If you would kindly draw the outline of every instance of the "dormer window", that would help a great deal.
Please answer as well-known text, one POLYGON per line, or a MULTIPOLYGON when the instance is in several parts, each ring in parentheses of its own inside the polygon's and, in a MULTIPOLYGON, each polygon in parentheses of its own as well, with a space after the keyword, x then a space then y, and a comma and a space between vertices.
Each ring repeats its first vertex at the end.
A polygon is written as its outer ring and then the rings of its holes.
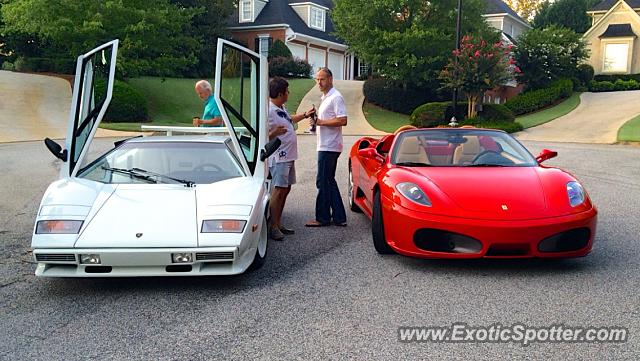
POLYGON ((310 7, 310 19, 309 23, 310 27, 316 29, 324 31, 325 29, 325 11, 322 9, 315 7, 310 7))
POLYGON ((252 10, 253 5, 253 1, 251 0, 240 0, 239 14, 240 16, 239 22, 252 22, 253 20, 253 8, 252 10))

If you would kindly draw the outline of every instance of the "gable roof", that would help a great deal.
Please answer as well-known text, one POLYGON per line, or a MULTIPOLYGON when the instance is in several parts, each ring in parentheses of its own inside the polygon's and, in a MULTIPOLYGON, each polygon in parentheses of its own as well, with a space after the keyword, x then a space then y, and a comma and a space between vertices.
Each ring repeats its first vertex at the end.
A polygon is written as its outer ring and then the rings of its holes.
POLYGON ((326 13, 325 20, 325 31, 310 28, 289 4, 312 3, 326 8, 333 9, 333 4, 332 0, 270 0, 265 6, 257 17, 254 22, 246 23, 247 22, 239 23, 239 8, 236 8, 231 16, 228 20, 228 27, 239 29, 273 25, 287 25, 295 32, 335 43, 344 44, 342 40, 333 35, 334 30, 334 26, 329 13, 326 13))
POLYGON ((625 0, 615 0, 615 4, 602 16, 583 34, 583 38, 587 38, 592 35, 596 29, 600 27, 601 24, 605 24, 608 22, 611 15, 615 9, 620 7, 628 9, 628 13, 629 13, 633 20, 640 22, 640 15, 635 11, 631 7, 625 0))
MULTIPOLYGON (((591 8, 590 11, 594 12, 597 11, 607 11, 613 7, 618 1, 619 0, 604 0, 602 1, 591 8)), ((625 0, 625 1, 630 7, 634 9, 636 8, 640 8, 640 0, 625 0)))

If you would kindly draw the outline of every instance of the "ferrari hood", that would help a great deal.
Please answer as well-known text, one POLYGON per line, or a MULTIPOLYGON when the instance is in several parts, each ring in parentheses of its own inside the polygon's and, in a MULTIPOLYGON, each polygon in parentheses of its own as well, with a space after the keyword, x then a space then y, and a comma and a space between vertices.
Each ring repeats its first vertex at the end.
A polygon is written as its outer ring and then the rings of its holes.
POLYGON ((427 178, 457 206, 463 211, 469 212, 480 218, 501 219, 528 219, 548 216, 548 207, 543 186, 536 171, 535 167, 492 167, 490 168, 413 168, 417 172, 427 178))
POLYGON ((75 248, 102 248, 175 247, 197 247, 197 235, 198 227, 196 217, 195 188, 190 188, 174 185, 152 185, 119 185, 113 193, 100 207, 81 232, 76 243, 75 248))

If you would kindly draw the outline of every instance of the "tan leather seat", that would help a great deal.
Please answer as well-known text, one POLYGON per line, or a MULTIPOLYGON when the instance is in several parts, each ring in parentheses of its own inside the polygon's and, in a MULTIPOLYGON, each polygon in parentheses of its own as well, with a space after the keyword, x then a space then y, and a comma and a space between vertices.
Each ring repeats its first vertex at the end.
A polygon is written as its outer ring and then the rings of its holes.
POLYGON ((396 163, 407 162, 421 163, 430 164, 428 157, 424 148, 419 142, 417 137, 411 136, 403 140, 399 150, 398 155, 396 159, 396 163))
POLYGON ((481 148, 479 140, 477 136, 465 136, 466 142, 461 144, 455 149, 453 159, 453 164, 461 165, 464 164, 468 164, 481 152, 481 148))

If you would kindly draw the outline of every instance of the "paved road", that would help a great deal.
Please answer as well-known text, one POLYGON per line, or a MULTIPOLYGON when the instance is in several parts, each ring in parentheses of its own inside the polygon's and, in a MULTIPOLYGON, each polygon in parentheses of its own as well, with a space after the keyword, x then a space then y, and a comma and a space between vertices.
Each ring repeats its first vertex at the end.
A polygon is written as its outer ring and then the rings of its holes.
POLYGON ((629 120, 640 114, 640 90, 632 91, 593 93, 588 92, 581 94, 579 106, 571 112, 550 122, 516 133, 516 137, 521 140, 526 140, 585 143, 597 143, 612 144, 616 142, 619 128, 629 120))
MULTIPOLYGON (((313 137, 301 137, 298 182, 293 188, 283 220, 299 233, 280 243, 270 243, 268 264, 259 272, 234 277, 66 280, 36 279, 28 250, 35 211, 46 185, 56 178, 58 165, 39 142, 0 144, 0 163, 6 168, 0 175, 0 239, 4 248, 0 254, 0 360, 158 359, 163 360, 256 359, 531 359, 636 360, 640 351, 640 256, 639 247, 640 147, 525 142, 536 154, 542 147, 557 150, 560 155, 548 163, 563 166, 582 180, 600 210, 597 238, 593 253, 586 258, 560 261, 434 261, 377 255, 371 244, 369 222, 363 215, 349 213, 349 226, 306 230, 301 226, 313 213, 315 155, 313 137), (402 325, 450 325, 455 322, 482 325, 523 323, 541 327, 559 323, 577 326, 627 326, 632 337, 626 344, 535 344, 525 347, 515 344, 406 344, 397 342, 397 328, 402 325)), ((346 188, 346 157, 340 157, 338 175, 343 192, 346 188)), ((112 144, 110 140, 102 139, 97 141, 104 150, 112 144)), ((347 136, 345 143, 352 144, 356 138, 347 136)))
MULTIPOLYGON (((62 139, 66 137, 72 93, 69 81, 58 77, 5 71, 0 71, 0 143, 41 140, 47 137, 54 139, 62 139)), ((119 132, 103 129, 98 129, 96 137, 133 136, 143 133, 127 132, 119 132)))

